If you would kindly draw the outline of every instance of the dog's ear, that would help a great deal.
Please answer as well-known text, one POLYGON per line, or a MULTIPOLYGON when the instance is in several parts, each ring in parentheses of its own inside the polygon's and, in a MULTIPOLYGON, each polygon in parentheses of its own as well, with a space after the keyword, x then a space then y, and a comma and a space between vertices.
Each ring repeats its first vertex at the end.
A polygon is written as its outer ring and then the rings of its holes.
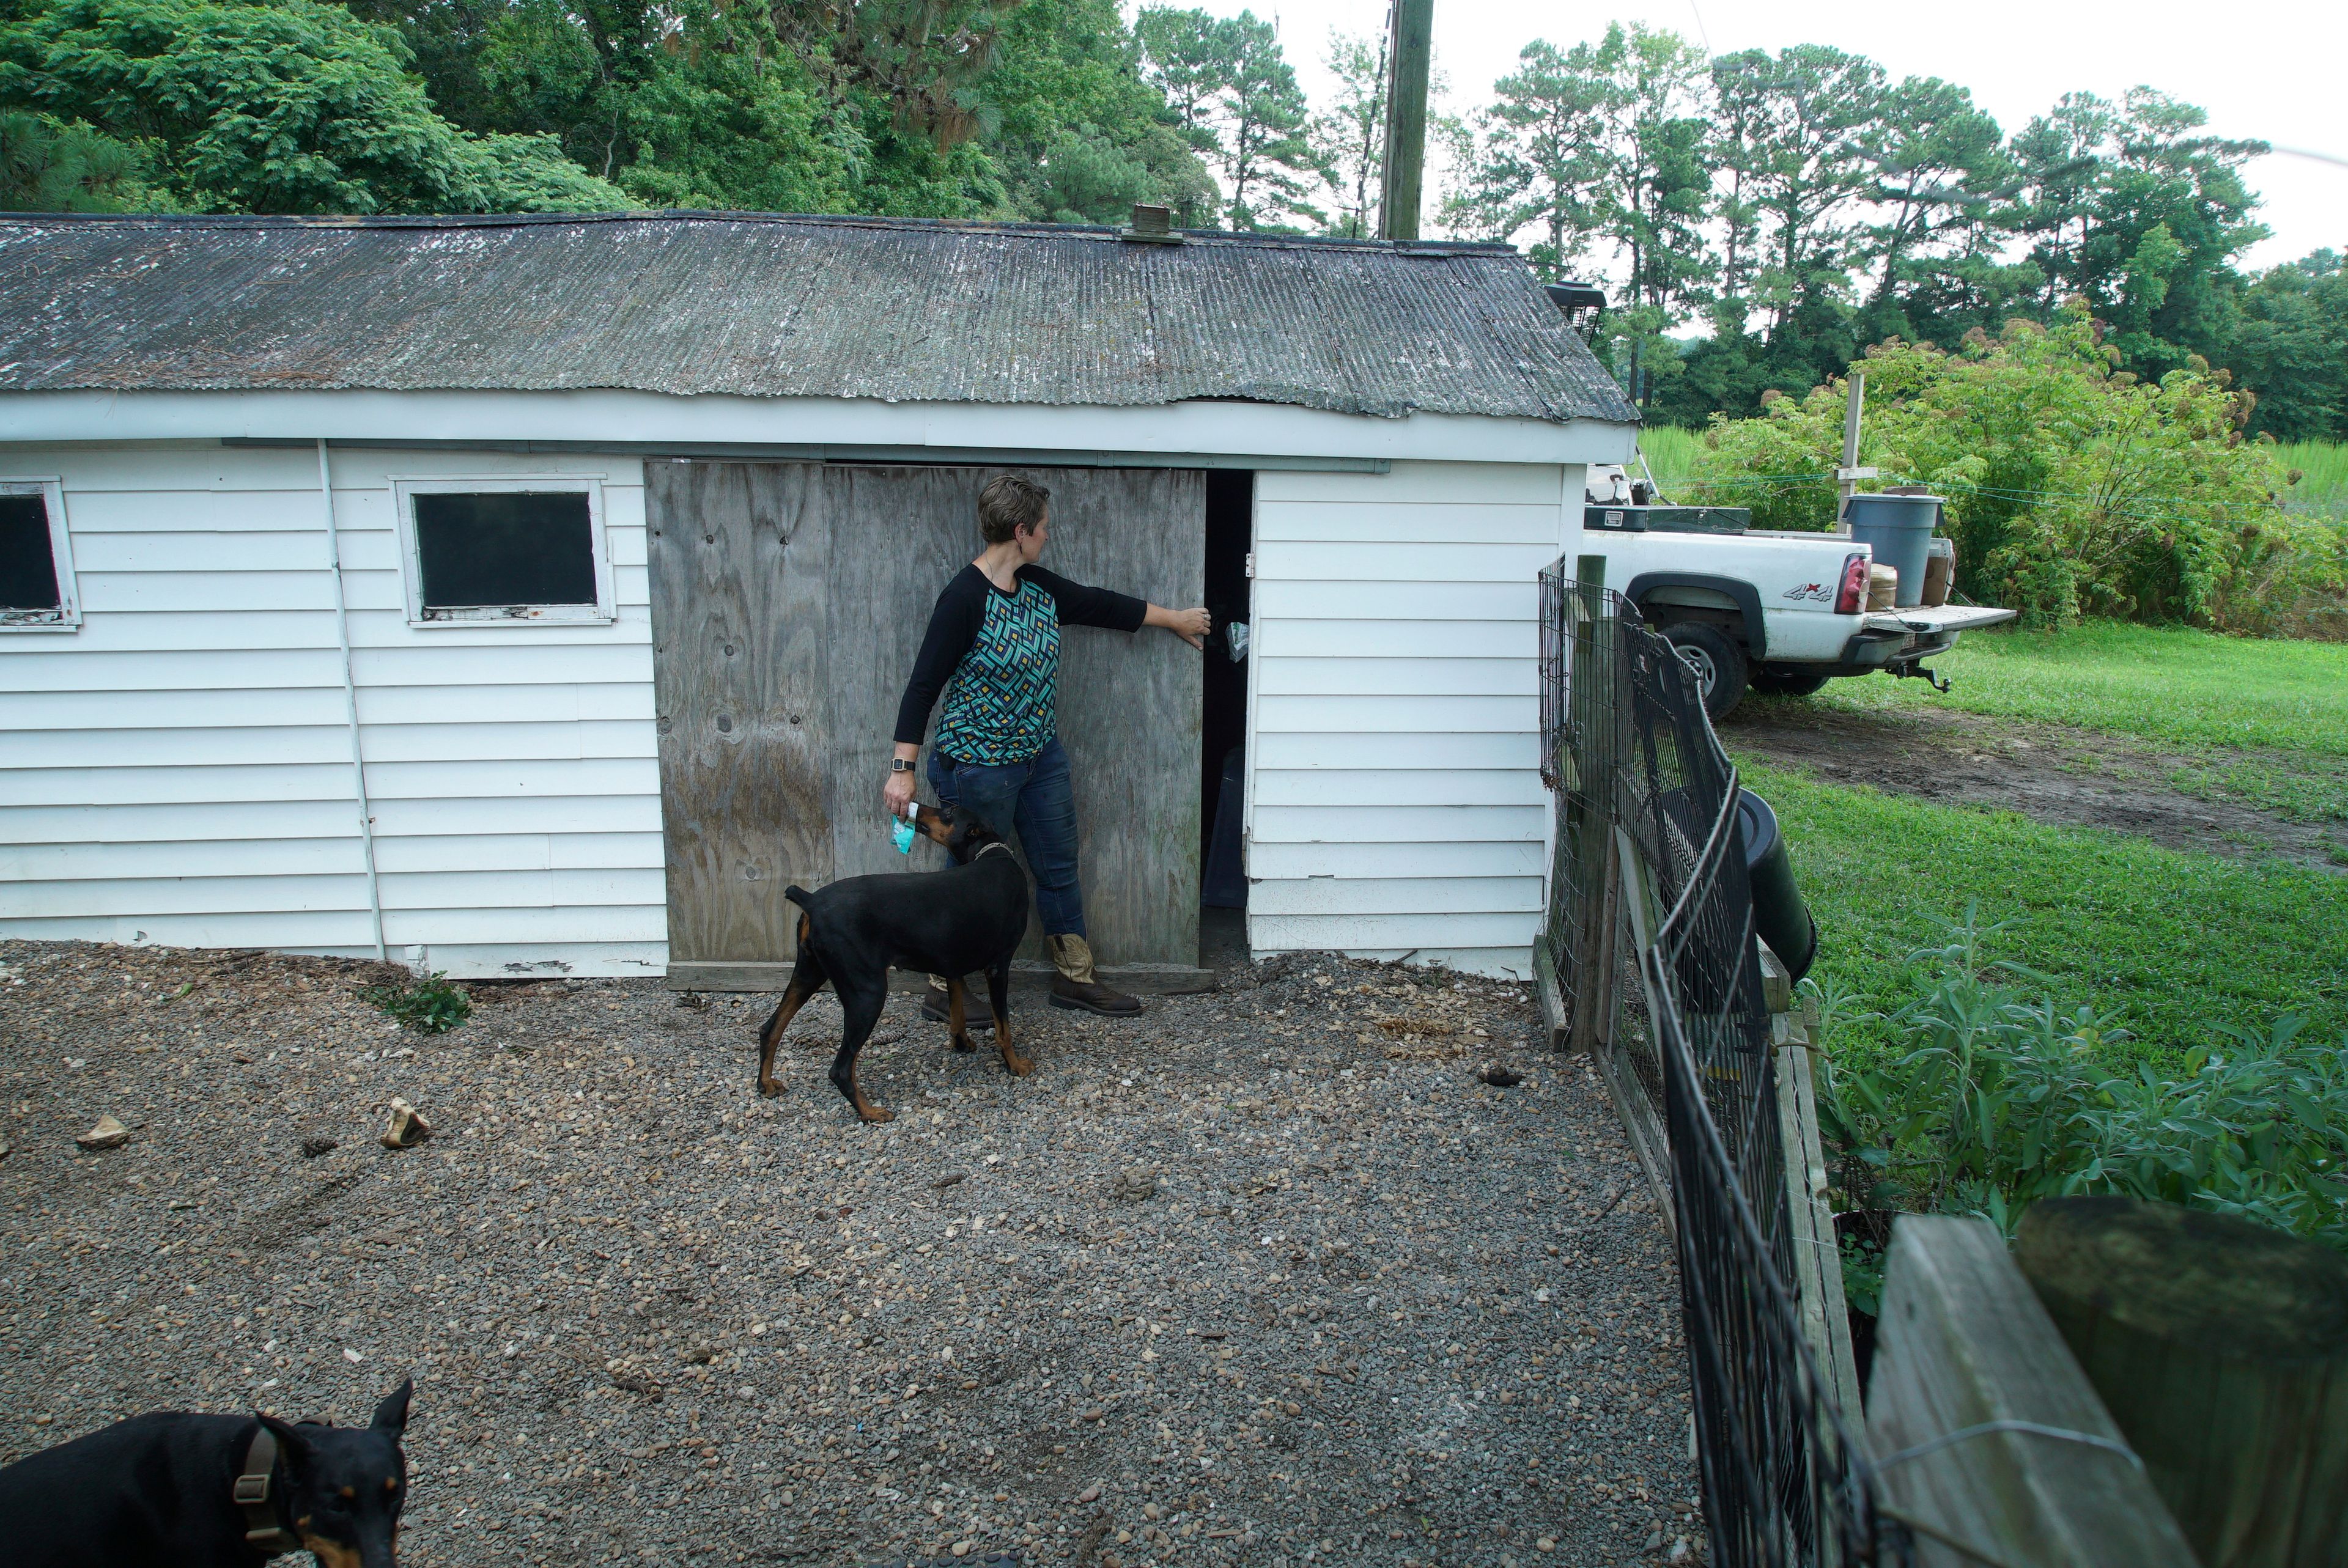
POLYGON ((309 1458, 310 1444, 294 1425, 263 1412, 256 1412, 257 1419, 276 1437, 282 1451, 289 1465, 298 1466, 309 1458))
POLYGON ((370 1426, 375 1430, 389 1431, 396 1435, 405 1432, 413 1389, 412 1377, 381 1401, 375 1411, 370 1426))

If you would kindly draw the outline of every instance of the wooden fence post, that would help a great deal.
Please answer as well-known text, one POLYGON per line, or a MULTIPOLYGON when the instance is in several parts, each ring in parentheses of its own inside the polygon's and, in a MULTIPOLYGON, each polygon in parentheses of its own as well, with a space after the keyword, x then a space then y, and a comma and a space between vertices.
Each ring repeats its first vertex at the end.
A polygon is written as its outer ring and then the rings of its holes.
POLYGON ((1919 1568, 2195 1568, 2191 1549, 1994 1228, 1980 1219, 1908 1215, 1895 1223, 1866 1416, 1884 1511, 1917 1534, 1919 1568))
POLYGON ((2348 1563, 2348 1259, 2324 1245, 2239 1218, 2116 1196, 2041 1200, 2023 1217, 2015 1259, 2147 1470, 2206 1568, 2336 1568, 2348 1563))

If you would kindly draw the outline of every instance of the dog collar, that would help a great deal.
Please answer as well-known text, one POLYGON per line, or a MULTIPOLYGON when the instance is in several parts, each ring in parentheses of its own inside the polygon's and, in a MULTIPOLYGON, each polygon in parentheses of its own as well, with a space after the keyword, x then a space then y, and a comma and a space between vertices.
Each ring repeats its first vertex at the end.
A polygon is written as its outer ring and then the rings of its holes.
POLYGON ((991 851, 999 851, 1006 855, 1013 853, 1010 846, 1003 841, 997 840, 982 845, 972 856, 973 863, 991 851))
POLYGON ((304 1550, 299 1537, 282 1523, 273 1495, 273 1480, 279 1450, 276 1438, 266 1423, 257 1423, 257 1430, 245 1456, 243 1469, 232 1483, 232 1500, 243 1511, 248 1524, 244 1541, 266 1558, 304 1550))

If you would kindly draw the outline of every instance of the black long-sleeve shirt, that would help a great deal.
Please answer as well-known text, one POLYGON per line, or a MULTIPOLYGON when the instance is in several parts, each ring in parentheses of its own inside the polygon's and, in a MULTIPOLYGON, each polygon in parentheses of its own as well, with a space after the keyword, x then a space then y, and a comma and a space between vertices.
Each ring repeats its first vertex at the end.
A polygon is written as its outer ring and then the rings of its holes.
POLYGON ((1016 570, 1014 589, 1006 594, 973 564, 952 578, 937 600, 900 707, 893 737, 899 743, 920 744, 932 709, 944 692, 947 704, 934 744, 962 762, 989 764, 1024 762, 1042 750, 1055 732, 1059 625, 1084 625, 1131 632, 1143 626, 1147 602, 1112 590, 1078 585, 1031 564, 1016 570))

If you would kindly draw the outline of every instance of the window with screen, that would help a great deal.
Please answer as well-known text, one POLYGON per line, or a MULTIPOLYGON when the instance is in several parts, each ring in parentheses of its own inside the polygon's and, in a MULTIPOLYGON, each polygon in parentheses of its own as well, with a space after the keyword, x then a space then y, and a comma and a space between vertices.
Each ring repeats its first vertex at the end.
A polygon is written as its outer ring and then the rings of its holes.
POLYGON ((71 568, 63 528, 59 487, 54 480, 0 480, 0 629, 54 629, 77 623, 71 568))
POLYGON ((408 542, 411 620, 416 623, 611 620, 607 575, 601 554, 598 489, 592 486, 503 482, 407 482, 401 486, 408 542))

